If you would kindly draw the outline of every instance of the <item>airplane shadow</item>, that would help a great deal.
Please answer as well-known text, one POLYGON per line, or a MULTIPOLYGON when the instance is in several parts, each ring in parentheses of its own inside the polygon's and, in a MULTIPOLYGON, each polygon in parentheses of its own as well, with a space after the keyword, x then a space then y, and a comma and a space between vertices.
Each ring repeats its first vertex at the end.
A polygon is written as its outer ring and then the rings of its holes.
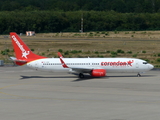
POLYGON ((63 76, 53 77, 47 76, 49 77, 43 76, 22 76, 21 74, 20 78, 21 76, 20 80, 25 79, 39 78, 78 78, 75 76, 63 76))
MULTIPOLYGON (((47 76, 49 77, 43 76, 25 76, 21 75, 20 78, 21 76, 20 80, 28 79, 37 78, 77 78, 77 76, 57 76, 59 77, 55 76, 57 77, 47 76)), ((97 79, 95 78, 94 78, 89 75, 85 75, 85 77, 83 78, 79 78, 72 81, 71 82, 85 81, 88 80, 97 79)), ((107 78, 107 76, 105 77, 99 77, 99 79, 106 78, 107 78)))
POLYGON ((86 76, 83 78, 79 78, 75 80, 71 81, 74 82, 78 82, 83 81, 95 79, 94 78, 90 76, 86 76))
POLYGON ((133 75, 123 76, 125 75, 117 76, 112 76, 98 77, 93 77, 89 75, 87 76, 86 74, 84 78, 80 78, 76 80, 71 81, 74 82, 76 82, 89 80, 98 79, 103 79, 116 78, 135 78, 139 79, 138 78, 150 77, 154 77, 157 75, 143 75, 139 77, 135 76, 137 75, 133 75))
POLYGON ((120 77, 118 78, 125 77, 123 78, 129 77, 127 78, 133 77, 137 78, 146 77, 155 77, 157 75, 142 75, 139 77, 136 76, 138 75, 126 75, 128 76, 123 75, 119 76, 121 75, 117 76, 108 76, 106 77, 111 78, 120 77))
MULTIPOLYGON (((131 78, 135 77, 134 78, 149 77, 154 77, 157 75, 142 75, 141 77, 137 77, 136 75, 120 76, 112 76, 98 77, 93 77, 89 75, 85 75, 85 77, 84 78, 80 78, 70 81, 73 82, 77 82, 89 80, 96 79, 102 79, 117 78, 128 78, 126 77, 130 78, 133 77, 131 78)), ((26 79, 39 78, 77 78, 77 76, 57 76, 59 77, 55 76, 57 77, 50 76, 46 77, 47 76, 24 76, 22 74, 20 80, 26 79)))
POLYGON ((77 82, 89 80, 98 79, 108 79, 108 76, 102 77, 93 77, 89 75, 85 75, 85 77, 83 78, 79 78, 76 80, 71 81, 73 82, 77 82))

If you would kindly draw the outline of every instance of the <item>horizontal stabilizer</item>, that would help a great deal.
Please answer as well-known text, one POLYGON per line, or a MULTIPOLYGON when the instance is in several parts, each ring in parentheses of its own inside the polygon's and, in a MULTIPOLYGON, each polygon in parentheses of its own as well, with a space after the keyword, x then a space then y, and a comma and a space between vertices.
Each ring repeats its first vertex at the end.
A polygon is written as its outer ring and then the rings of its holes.
POLYGON ((29 61, 23 60, 21 60, 14 57, 10 57, 10 61, 11 60, 17 64, 18 65, 23 65, 27 63, 29 61))

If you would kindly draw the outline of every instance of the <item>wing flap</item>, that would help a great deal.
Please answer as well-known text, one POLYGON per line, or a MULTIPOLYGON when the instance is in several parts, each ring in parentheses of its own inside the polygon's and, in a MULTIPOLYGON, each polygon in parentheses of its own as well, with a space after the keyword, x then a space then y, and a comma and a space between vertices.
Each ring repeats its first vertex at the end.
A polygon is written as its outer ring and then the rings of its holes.
POLYGON ((94 69, 92 68, 81 68, 83 67, 79 68, 69 67, 74 71, 80 73, 89 73, 94 69))

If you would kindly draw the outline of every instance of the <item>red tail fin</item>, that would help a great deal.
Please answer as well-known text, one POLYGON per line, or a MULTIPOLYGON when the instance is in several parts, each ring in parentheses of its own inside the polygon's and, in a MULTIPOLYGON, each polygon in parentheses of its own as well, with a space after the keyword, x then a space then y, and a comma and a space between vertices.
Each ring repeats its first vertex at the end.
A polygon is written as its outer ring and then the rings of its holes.
POLYGON ((15 32, 11 32, 10 35, 10 36, 12 40, 12 45, 13 45, 16 57, 17 60, 23 60, 28 62, 34 60, 38 59, 45 58, 45 57, 34 54, 28 47, 21 39, 15 32))

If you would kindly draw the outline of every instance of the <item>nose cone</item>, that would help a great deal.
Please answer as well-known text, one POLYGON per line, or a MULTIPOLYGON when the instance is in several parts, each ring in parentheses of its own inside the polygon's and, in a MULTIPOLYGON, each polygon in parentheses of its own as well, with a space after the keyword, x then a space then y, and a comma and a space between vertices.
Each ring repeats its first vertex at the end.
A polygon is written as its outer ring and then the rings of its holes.
POLYGON ((148 65, 150 66, 148 66, 150 70, 154 68, 155 67, 151 64, 148 65))

